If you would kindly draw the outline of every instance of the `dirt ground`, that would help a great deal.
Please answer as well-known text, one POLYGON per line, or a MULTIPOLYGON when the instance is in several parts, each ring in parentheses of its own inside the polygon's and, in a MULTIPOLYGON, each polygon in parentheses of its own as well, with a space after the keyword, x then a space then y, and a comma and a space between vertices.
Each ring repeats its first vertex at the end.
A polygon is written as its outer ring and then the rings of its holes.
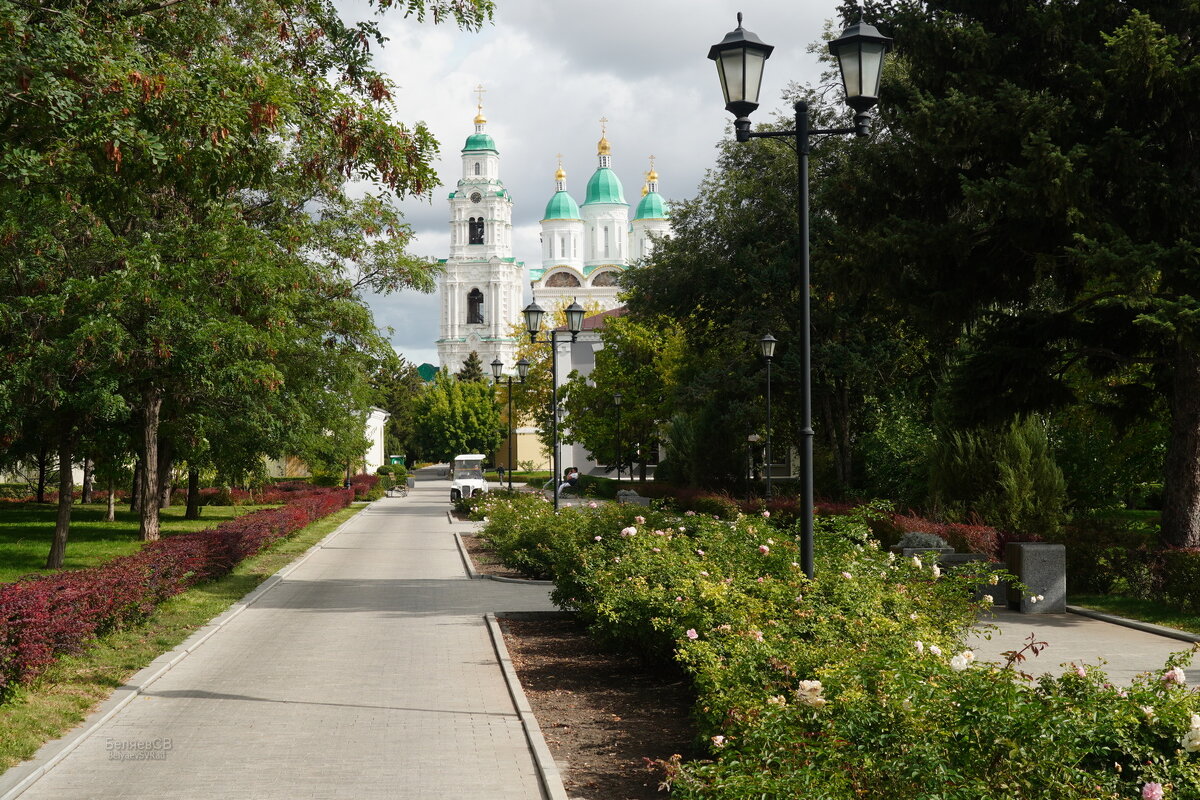
MULTIPOLYGON (((638 659, 604 651, 568 613, 512 614, 500 620, 509 653, 543 734, 563 776, 568 795, 575 800, 650 800, 667 796, 657 789, 664 772, 655 764, 678 754, 686 758, 693 756, 694 730, 689 714, 692 699, 682 675, 673 669, 665 672, 647 669, 638 659)), ((515 577, 498 565, 487 547, 473 535, 462 536, 477 571, 515 577)))

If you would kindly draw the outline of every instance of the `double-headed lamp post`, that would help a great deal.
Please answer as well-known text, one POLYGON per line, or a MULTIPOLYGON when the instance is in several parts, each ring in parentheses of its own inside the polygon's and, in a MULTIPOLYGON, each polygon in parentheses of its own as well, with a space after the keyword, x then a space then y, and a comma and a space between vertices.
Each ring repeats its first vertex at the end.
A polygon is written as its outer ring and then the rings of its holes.
MULTIPOLYGON (((508 402, 508 490, 512 491, 512 474, 514 461, 513 448, 512 399, 512 378, 511 374, 507 376, 508 402)), ((530 364, 526 359, 522 358, 516 363, 520 383, 524 383, 530 364)), ((490 364, 494 379, 498 384, 503 374, 503 363, 497 358, 490 364)))
MULTIPOLYGON (((538 339, 545 313, 547 313, 533 301, 522 311, 531 343, 550 343, 551 354, 552 402, 551 406, 552 422, 552 460, 554 473, 552 483, 554 489, 553 500, 555 512, 559 507, 559 488, 561 479, 560 452, 558 433, 557 350, 557 329, 550 329, 548 338, 538 339)), ((568 330, 571 336, 570 342, 575 342, 582 327, 585 309, 576 302, 572 302, 565 310, 568 330)))
POLYGON ((768 503, 772 498, 772 490, 771 475, 772 461, 771 438, 772 433, 771 400, 771 364, 777 340, 769 333, 759 340, 761 354, 766 362, 766 440, 765 444, 766 472, 766 499, 768 503))
POLYGON ((622 393, 614 393, 613 400, 616 412, 616 447, 617 469, 617 481, 618 487, 621 480, 622 458, 621 413, 622 393))
POLYGON ((855 112, 853 128, 809 129, 807 102, 795 102, 795 130, 752 132, 749 115, 757 108, 764 64, 774 49, 742 26, 742 14, 737 13, 738 27, 709 49, 708 57, 716 62, 727 110, 735 114, 736 141, 745 142, 753 138, 793 137, 798 157, 798 234, 801 265, 800 285, 802 293, 799 325, 801 333, 802 427, 801 432, 801 556, 804 573, 813 577, 813 468, 812 459, 810 299, 808 160, 813 136, 843 134, 868 135, 870 118, 868 112, 878 101, 879 84, 885 54, 893 40, 861 20, 848 28, 828 46, 838 60, 845 91, 845 101, 855 112))

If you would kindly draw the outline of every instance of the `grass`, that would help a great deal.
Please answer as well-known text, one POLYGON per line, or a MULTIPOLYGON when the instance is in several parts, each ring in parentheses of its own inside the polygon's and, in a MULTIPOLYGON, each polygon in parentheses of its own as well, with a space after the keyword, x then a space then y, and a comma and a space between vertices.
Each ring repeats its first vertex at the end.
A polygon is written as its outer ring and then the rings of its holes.
MULTIPOLYGON (((20 504, 0 504, 0 583, 13 581, 26 574, 51 572, 43 568, 50 548, 55 523, 56 505, 24 503, 20 504)), ((102 504, 76 505, 73 510, 64 563, 64 569, 76 569, 95 566, 120 556, 136 552, 141 546, 138 514, 118 508, 115 522, 106 522, 106 505, 102 504)), ((265 506, 204 506, 199 520, 184 520, 185 506, 177 505, 161 510, 160 517, 163 536, 213 527, 223 521, 265 506)))
POLYGON ((175 647, 189 635, 289 563, 365 506, 359 503, 312 524, 260 554, 243 561, 229 575, 191 589, 163 603, 148 621, 104 636, 82 654, 62 658, 31 684, 20 689, 0 708, 0 773, 33 755, 42 744, 60 736, 84 720, 88 713, 137 672, 163 653, 175 647))
POLYGON ((1072 595, 1067 599, 1071 604, 1098 611, 1140 621, 1164 626, 1193 633, 1200 634, 1200 616, 1180 612, 1151 601, 1116 595, 1072 595))

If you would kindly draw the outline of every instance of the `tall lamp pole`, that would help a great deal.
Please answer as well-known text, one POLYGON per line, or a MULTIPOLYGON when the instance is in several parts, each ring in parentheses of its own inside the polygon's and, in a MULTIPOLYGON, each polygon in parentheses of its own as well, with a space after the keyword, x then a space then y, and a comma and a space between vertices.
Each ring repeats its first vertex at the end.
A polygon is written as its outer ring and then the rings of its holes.
POLYGON ((772 430, 771 375, 771 365, 777 340, 769 333, 759 340, 761 354, 766 362, 766 440, 765 444, 766 476, 766 499, 768 504, 772 498, 772 455, 771 442, 772 430))
POLYGON ((716 62, 727 111, 735 115, 736 141, 746 142, 753 138, 793 138, 798 158, 798 234, 801 265, 801 371, 802 393, 801 466, 801 557, 803 570, 810 579, 813 575, 813 435, 811 413, 811 366, 808 161, 812 136, 853 134, 868 136, 870 119, 868 112, 878 101, 879 82, 885 55, 893 40, 861 20, 848 28, 828 46, 839 63, 847 103, 855 112, 853 127, 829 129, 809 129, 807 102, 795 102, 795 131, 752 131, 749 116, 758 106, 764 63, 774 49, 742 26, 741 12, 737 15, 738 27, 709 49, 708 58, 716 62))
POLYGON ((613 400, 616 411, 616 419, 617 447, 616 451, 617 459, 617 482, 618 488, 621 480, 622 458, 621 415, 621 411, 622 393, 614 393, 613 400))
MULTIPOLYGON (((561 476, 558 423, 557 347, 559 330, 555 329, 550 330, 548 338, 538 339, 545 313, 534 301, 522 311, 531 343, 549 343, 551 351, 552 405, 551 411, 552 433, 552 461, 554 473, 552 483, 554 488, 553 501, 555 512, 559 507, 559 488, 561 476)), ((571 336, 570 342, 575 342, 582 325, 585 309, 576 302, 572 302, 565 310, 568 330, 571 336)))
MULTIPOLYGON (((512 375, 507 375, 508 401, 508 457, 507 461, 508 473, 508 490, 512 490, 513 453, 512 394, 512 375)), ((517 363, 517 367, 520 383, 524 383, 529 369, 529 362, 523 358, 517 363)), ((496 382, 502 377, 503 363, 497 357, 491 364, 492 373, 496 382)))

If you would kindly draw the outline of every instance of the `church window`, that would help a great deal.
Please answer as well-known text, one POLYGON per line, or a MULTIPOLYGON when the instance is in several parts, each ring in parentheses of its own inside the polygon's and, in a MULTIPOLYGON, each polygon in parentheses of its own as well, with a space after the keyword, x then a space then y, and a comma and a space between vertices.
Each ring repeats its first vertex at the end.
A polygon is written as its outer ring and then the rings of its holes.
POLYGON ((553 260, 554 257, 554 237, 550 236, 548 239, 548 257, 553 260))
POLYGON ((474 175, 481 175, 481 166, 480 162, 474 162, 474 175))
POLYGON ((610 287, 618 285, 619 277, 619 272, 616 270, 605 270, 596 275, 592 280, 592 286, 601 287, 610 287))
POLYGON ((603 232, 603 257, 609 258, 610 256, 609 227, 604 225, 603 232))
POLYGON ((577 277, 569 271, 561 271, 553 274, 546 280, 546 286, 554 288, 569 287, 579 287, 581 284, 577 277))
POLYGON ((467 324, 483 324, 484 320, 482 310, 483 302, 484 298, 482 292, 477 288, 473 288, 468 294, 467 298, 468 302, 468 313, 467 324))
POLYGON ((565 259, 568 257, 567 254, 566 237, 559 237, 559 247, 560 255, 565 259))
POLYGON ((484 244, 484 222, 483 218, 479 218, 471 217, 469 221, 469 244, 484 244))

